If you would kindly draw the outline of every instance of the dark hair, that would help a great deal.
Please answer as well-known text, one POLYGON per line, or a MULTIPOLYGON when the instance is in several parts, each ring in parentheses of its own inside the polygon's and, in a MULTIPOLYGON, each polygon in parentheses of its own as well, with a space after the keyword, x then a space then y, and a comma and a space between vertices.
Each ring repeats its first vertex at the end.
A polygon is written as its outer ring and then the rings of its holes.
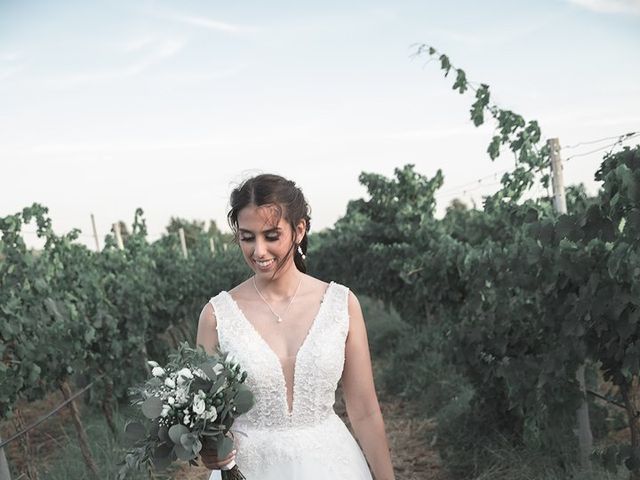
MULTIPOLYGON (((272 206, 277 213, 277 222, 283 216, 292 229, 294 239, 284 261, 293 253, 295 265, 299 271, 306 273, 306 266, 301 254, 297 250, 295 242, 295 235, 296 227, 303 218, 306 225, 306 232, 299 245, 306 256, 308 240, 308 233, 310 229, 310 208, 300 188, 296 186, 295 182, 288 180, 281 176, 273 174, 260 174, 246 180, 233 190, 230 197, 230 210, 227 215, 228 223, 234 234, 235 241, 238 242, 238 213, 244 208, 250 205, 261 206, 272 206)), ((287 262, 281 262, 274 274, 287 262)))

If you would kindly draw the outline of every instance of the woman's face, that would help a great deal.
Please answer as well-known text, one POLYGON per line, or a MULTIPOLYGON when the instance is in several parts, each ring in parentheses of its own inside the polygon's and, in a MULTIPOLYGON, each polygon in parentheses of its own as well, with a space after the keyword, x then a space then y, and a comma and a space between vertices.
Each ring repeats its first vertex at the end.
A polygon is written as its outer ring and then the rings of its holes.
POLYGON ((260 206, 250 205, 239 211, 237 218, 238 222, 238 228, 239 244, 246 262, 257 276, 272 277, 277 268, 280 268, 279 274, 287 270, 293 263, 293 254, 286 258, 293 242, 298 243, 302 240, 304 233, 304 221, 299 224, 295 240, 290 226, 282 215, 278 222, 277 211, 271 206, 260 206))

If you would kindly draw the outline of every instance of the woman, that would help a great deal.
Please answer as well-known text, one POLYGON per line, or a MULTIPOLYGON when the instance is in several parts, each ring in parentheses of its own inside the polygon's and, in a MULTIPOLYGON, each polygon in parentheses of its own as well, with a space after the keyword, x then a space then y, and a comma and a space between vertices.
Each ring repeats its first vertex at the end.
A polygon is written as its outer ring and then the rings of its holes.
POLYGON ((205 445, 201 453, 204 465, 214 470, 210 478, 220 478, 217 469, 227 469, 236 463, 248 480, 317 480, 329 478, 367 480, 372 478, 367 459, 376 480, 393 480, 394 476, 382 417, 375 390, 364 320, 357 297, 346 287, 334 282, 326 283, 307 274, 304 261, 310 224, 309 207, 301 191, 293 182, 276 175, 262 174, 247 180, 232 192, 228 218, 246 262, 255 274, 229 291, 222 291, 205 305, 199 319, 197 342, 211 354, 218 344, 222 350, 231 352, 248 373, 246 384, 255 394, 255 407, 237 419, 232 429, 235 449, 229 457, 218 459, 211 445, 205 445), (362 450, 333 408, 337 384, 341 378, 348 417, 362 450))

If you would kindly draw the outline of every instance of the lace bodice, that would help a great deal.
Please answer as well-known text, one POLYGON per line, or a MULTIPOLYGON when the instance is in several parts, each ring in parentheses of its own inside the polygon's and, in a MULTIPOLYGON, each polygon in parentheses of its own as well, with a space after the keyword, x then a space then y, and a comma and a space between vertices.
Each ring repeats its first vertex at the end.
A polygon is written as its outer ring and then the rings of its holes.
POLYGON ((333 409, 337 385, 342 375, 345 358, 345 342, 349 326, 348 303, 349 288, 331 281, 327 288, 316 316, 295 358, 294 368, 292 412, 288 408, 286 383, 280 359, 245 316, 237 304, 228 292, 222 291, 210 300, 215 312, 219 343, 221 350, 232 353, 247 372, 246 384, 255 395, 255 407, 237 419, 234 426, 246 425, 252 428, 275 429, 287 429, 317 425, 335 413, 333 409))

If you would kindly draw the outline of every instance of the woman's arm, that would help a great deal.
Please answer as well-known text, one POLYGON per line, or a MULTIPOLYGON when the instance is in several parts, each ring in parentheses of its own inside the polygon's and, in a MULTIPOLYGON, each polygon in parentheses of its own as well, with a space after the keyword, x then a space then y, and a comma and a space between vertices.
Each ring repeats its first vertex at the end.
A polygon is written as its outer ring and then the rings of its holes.
POLYGON ((197 331, 196 342, 196 346, 201 344, 209 355, 213 354, 218 344, 218 339, 215 314, 213 307, 209 302, 203 308, 200 314, 197 331))
POLYGON ((348 307, 350 322, 345 351, 345 364, 342 381, 347 413, 355 434, 372 469, 376 480, 395 480, 384 424, 375 389, 366 329, 361 307, 356 296, 350 291, 349 296, 348 307))
MULTIPOLYGON (((202 345, 207 353, 213 354, 218 344, 218 337, 216 327, 216 322, 215 313, 212 305, 208 302, 203 308, 200 315, 198 325, 196 341, 196 345, 202 345)), ((204 466, 211 470, 220 469, 235 459, 235 450, 227 457, 222 459, 218 459, 215 445, 204 440, 200 455, 204 466)))

